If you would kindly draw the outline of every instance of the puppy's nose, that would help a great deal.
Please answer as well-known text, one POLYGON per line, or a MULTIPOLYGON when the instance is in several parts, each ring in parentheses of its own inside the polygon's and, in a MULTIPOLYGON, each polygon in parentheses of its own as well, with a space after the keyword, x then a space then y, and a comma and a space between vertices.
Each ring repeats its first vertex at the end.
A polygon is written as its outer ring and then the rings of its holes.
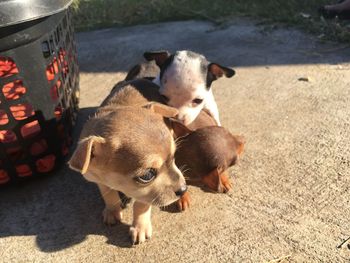
POLYGON ((182 185, 179 190, 175 192, 176 196, 180 197, 184 195, 187 190, 188 186, 187 188, 187 185, 182 185))

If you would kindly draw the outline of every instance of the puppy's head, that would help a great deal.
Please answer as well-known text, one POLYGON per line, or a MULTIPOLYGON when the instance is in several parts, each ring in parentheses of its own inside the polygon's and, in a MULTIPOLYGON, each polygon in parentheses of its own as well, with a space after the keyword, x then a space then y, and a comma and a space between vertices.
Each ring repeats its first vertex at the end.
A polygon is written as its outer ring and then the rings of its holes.
POLYGON ((172 126, 176 135, 180 137, 179 142, 179 146, 176 152, 176 162, 179 167, 185 167, 186 173, 185 175, 191 178, 196 178, 205 176, 210 174, 217 168, 220 174, 231 166, 235 165, 239 157, 243 153, 245 140, 242 136, 237 136, 233 135, 225 128, 218 126, 210 126, 191 131, 180 123, 173 121, 172 126))
POLYGON ((202 55, 189 51, 177 51, 174 55, 166 51, 152 52, 144 52, 144 56, 148 61, 155 60, 156 64, 160 67, 160 73, 158 83, 160 86, 160 92, 169 105, 178 109, 179 110, 178 119, 186 125, 190 124, 198 115, 203 107, 208 96, 210 96, 210 87, 213 81, 223 76, 230 78, 235 74, 234 70, 230 68, 224 67, 216 63, 211 63, 202 55))
POLYGON ((164 123, 163 117, 173 117, 178 111, 167 106, 155 103, 151 103, 144 107, 122 107, 102 116, 97 115, 85 124, 79 143, 69 162, 71 168, 83 174, 87 180, 106 185, 111 188, 122 192, 139 201, 161 206, 170 204, 179 198, 186 188, 184 177, 175 164, 174 156, 176 147, 172 135, 164 123))

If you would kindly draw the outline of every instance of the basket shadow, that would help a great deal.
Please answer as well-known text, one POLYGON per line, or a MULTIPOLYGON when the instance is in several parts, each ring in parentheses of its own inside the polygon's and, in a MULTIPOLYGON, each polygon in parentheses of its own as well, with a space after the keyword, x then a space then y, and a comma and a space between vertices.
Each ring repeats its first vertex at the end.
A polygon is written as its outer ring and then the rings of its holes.
MULTIPOLYGON (((110 227, 103 224, 102 219, 102 210, 104 206, 99 192, 95 184, 89 183, 79 174, 71 170, 65 165, 60 170, 47 177, 41 177, 40 179, 29 181, 24 184, 9 186, 0 190, 0 238, 19 236, 36 236, 36 246, 43 252, 51 252, 61 250, 82 242, 90 235, 101 235, 107 238, 106 243, 121 247, 130 247, 131 244, 128 233, 129 225, 121 223, 110 227)), ((86 120, 95 110, 95 108, 86 108, 80 110, 74 134, 75 142, 86 120)))

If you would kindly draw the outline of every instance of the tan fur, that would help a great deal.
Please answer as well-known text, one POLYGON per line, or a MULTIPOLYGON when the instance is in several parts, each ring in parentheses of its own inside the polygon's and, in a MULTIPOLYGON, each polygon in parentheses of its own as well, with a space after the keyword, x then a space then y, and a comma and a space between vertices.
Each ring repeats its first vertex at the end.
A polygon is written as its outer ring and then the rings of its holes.
POLYGON ((136 80, 134 81, 120 83, 114 87, 111 93, 103 102, 93 118, 88 120, 83 129, 78 145, 69 162, 71 168, 82 173, 85 178, 98 184, 106 205, 104 212, 104 219, 107 224, 115 223, 114 216, 116 220, 121 220, 121 208, 118 199, 113 197, 117 190, 135 199, 137 208, 131 234, 134 242, 142 242, 150 232, 150 204, 163 206, 171 203, 178 199, 175 193, 185 184, 184 177, 175 164, 175 143, 172 135, 165 123, 164 117, 175 117, 178 110, 156 102, 160 100, 157 86, 148 80, 136 80), (141 183, 136 179, 145 175, 150 168, 154 169, 158 172, 154 180, 146 184, 141 183), (146 208, 142 211, 140 203, 146 208))

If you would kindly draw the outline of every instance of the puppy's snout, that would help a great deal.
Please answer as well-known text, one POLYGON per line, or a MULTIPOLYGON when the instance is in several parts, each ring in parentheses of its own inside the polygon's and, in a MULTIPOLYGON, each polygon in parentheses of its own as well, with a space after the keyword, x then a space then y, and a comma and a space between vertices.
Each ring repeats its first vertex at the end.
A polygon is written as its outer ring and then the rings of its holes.
POLYGON ((187 190, 188 188, 186 184, 185 184, 181 186, 180 189, 175 192, 176 196, 179 197, 183 196, 187 190))

